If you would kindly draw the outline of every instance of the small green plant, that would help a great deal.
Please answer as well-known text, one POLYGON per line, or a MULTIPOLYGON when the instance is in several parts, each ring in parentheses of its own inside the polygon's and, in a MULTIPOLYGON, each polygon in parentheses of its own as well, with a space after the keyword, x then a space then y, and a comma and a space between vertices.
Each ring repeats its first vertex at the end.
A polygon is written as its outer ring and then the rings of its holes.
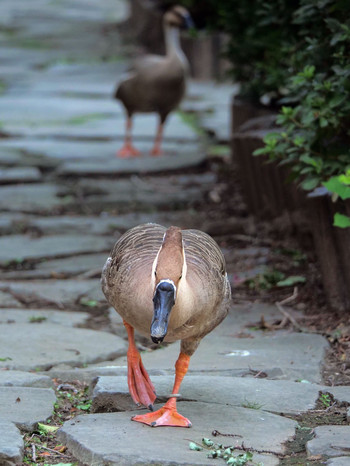
POLYGON ((253 453, 248 449, 242 453, 240 448, 231 446, 227 447, 220 443, 216 443, 208 438, 203 438, 201 445, 193 441, 189 442, 189 448, 194 451, 202 451, 203 449, 208 451, 207 457, 213 459, 220 458, 224 460, 228 465, 237 466, 245 466, 249 461, 249 464, 253 464, 257 466, 263 466, 262 463, 253 463, 253 453))
POLYGON ((257 402, 246 400, 242 403, 242 407, 250 409, 253 409, 258 410, 262 408, 263 406, 264 405, 257 402))
POLYGON ((29 323, 40 323, 47 320, 47 317, 43 316, 31 316, 29 319, 29 323))
POLYGON ((331 406, 331 399, 329 394, 327 393, 322 393, 319 398, 324 407, 327 408, 331 406))
POLYGON ((82 299, 81 297, 80 303, 81 305, 93 308, 98 306, 98 302, 95 300, 84 297, 82 299))
POLYGON ((255 277, 247 281, 249 288, 257 290, 268 290, 277 285, 277 283, 285 278, 285 274, 275 269, 271 269, 262 274, 259 274, 255 277))
POLYGON ((0 358, 0 362, 5 362, 11 360, 13 359, 9 357, 8 357, 3 357, 5 358, 0 358))

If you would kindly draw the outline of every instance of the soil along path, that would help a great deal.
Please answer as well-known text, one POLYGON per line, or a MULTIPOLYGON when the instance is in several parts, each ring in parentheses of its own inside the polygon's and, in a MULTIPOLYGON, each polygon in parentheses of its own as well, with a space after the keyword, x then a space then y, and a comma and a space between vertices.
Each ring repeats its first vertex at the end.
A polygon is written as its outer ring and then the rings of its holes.
MULTIPOLYGON (((193 429, 152 428, 129 421, 135 410, 126 385, 126 341, 122 323, 115 311, 109 309, 99 286, 100 273, 111 246, 125 230, 146 221, 202 229, 213 235, 223 248, 232 282, 257 276, 265 270, 270 246, 244 242, 255 232, 250 220, 243 217, 238 193, 230 191, 236 210, 228 217, 221 205, 226 201, 221 173, 228 170, 227 163, 215 143, 229 138, 229 103, 235 86, 191 82, 181 111, 174 113, 167 123, 164 144, 165 156, 158 159, 148 155, 156 125, 154 115, 135 118, 135 142, 143 154, 138 160, 117 160, 115 153, 122 143, 124 119, 121 107, 111 99, 115 83, 127 67, 133 47, 122 44, 117 25, 127 19, 130 3, 120 0, 69 0, 48 3, 43 0, 2 0, 0 7, 0 57, 2 64, 0 87, 0 355, 0 465, 79 463, 87 465, 116 464, 214 464, 207 451, 190 451, 189 440, 202 445, 202 437, 236 448, 234 454, 268 465, 275 465, 292 450, 296 436, 302 465, 308 457, 333 458, 329 464, 349 464, 350 454, 342 439, 347 438, 349 426, 343 425, 315 430, 314 440, 299 416, 316 414, 321 408, 330 409, 333 402, 350 403, 349 387, 324 387, 320 370, 328 342, 319 335, 282 330, 265 330, 281 317, 277 306, 235 298, 226 322, 205 338, 192 360, 189 372, 183 383, 179 409, 193 421, 193 429), (203 128, 218 135, 210 141, 203 137, 203 128), (59 430, 48 431, 46 426, 60 426, 59 430), (267 327, 260 328, 261 315, 267 327)), ((137 342, 158 392, 157 402, 163 402, 172 386, 178 343, 158 349, 141 337, 137 342)))

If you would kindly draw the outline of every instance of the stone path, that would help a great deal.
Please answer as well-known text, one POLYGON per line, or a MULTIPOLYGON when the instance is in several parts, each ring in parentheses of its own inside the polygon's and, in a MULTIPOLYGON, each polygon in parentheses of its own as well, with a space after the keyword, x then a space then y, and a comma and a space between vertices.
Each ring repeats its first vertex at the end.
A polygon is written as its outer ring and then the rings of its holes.
MULTIPOLYGON (((328 392, 341 402, 350 403, 350 387, 326 387, 322 385, 321 366, 328 343, 319 335, 278 331, 265 333, 253 326, 263 316, 268 323, 280 315, 275 306, 249 302, 233 306, 225 323, 205 338, 192 359, 189 372, 182 385, 178 409, 192 420, 192 429, 154 429, 129 421, 135 410, 126 385, 126 340, 121 318, 106 305, 99 283, 101 269, 112 245, 124 231, 137 224, 149 221, 203 229, 215 237, 218 230, 229 234, 249 234, 250 222, 243 219, 222 219, 220 229, 199 206, 206 198, 217 198, 217 174, 207 168, 208 142, 203 136, 203 131, 216 135, 209 144, 229 141, 229 105, 235 86, 191 82, 182 109, 170 118, 166 128, 163 159, 148 156, 156 124, 154 116, 139 116, 135 122, 135 143, 143 153, 139 160, 119 160, 113 156, 122 142, 124 120, 122 109, 111 98, 115 83, 127 66, 131 46, 122 44, 117 25, 127 18, 130 4, 123 0, 64 0, 57 2, 42 0, 3 0, 0 5, 0 59, 2 63, 0 88, 0 465, 24 464, 23 432, 33 432, 38 422, 48 422, 56 400, 53 379, 68 382, 79 380, 91 384, 91 411, 66 422, 56 435, 81 464, 98 466, 131 464, 196 465, 220 463, 207 457, 205 451, 190 451, 189 440, 201 443, 202 437, 212 437, 212 430, 241 437, 219 437, 217 442, 246 446, 266 453, 254 453, 253 460, 268 465, 278 465, 280 455, 286 452, 286 442, 294 438, 298 424, 291 417, 315 408, 320 392, 328 392), (198 117, 199 126, 194 127, 188 114, 198 117)), ((316 429, 314 438, 307 443, 307 456, 321 455, 331 465, 350 465, 349 426, 323 426, 316 429)), ((178 343, 151 352, 140 339, 144 362, 157 388, 159 403, 163 402, 171 390, 178 343)), ((241 277, 254 276, 266 267, 266 247, 243 248, 238 250, 224 247, 230 277, 237 274, 235 264, 239 259, 241 277)))

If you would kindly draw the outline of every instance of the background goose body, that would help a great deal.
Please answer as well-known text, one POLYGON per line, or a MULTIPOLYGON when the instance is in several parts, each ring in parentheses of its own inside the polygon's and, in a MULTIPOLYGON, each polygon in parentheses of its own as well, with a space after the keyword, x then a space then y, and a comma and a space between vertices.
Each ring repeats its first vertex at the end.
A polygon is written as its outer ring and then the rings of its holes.
MULTIPOLYGON (((151 335, 152 340, 156 342, 181 340, 181 351, 176 366, 176 375, 173 393, 177 393, 188 366, 189 360, 203 337, 215 328, 225 317, 228 311, 231 294, 223 256, 215 241, 209 235, 197 230, 182 230, 176 227, 167 228, 156 224, 144 224, 131 229, 119 239, 106 262, 102 275, 102 288, 109 303, 114 306, 123 319, 129 335, 129 344, 133 348, 128 357, 128 381, 131 394, 136 402, 140 402, 151 407, 155 398, 154 389, 142 364, 141 357, 134 354, 133 328, 147 336, 151 335), (141 368, 133 367, 135 358, 141 361, 141 368), (142 400, 138 390, 147 394, 142 400)), ((174 425, 189 426, 190 422, 177 413, 175 398, 170 398, 167 404, 158 412, 136 417, 133 419, 153 425, 174 425), (170 420, 161 418, 164 414, 163 410, 171 414, 170 420), (181 416, 180 422, 176 416, 181 416)))
POLYGON ((139 112, 155 112, 159 114, 160 120, 153 148, 152 155, 160 155, 163 126, 168 115, 179 104, 185 93, 186 81, 189 65, 180 45, 179 28, 190 25, 190 15, 183 7, 177 6, 166 12, 163 19, 166 45, 166 56, 148 55, 140 58, 135 62, 128 75, 118 86, 114 96, 121 101, 126 109, 127 117, 125 142, 123 147, 116 153, 120 157, 130 157, 139 155, 138 151, 133 147, 131 140, 132 118, 133 114, 139 112))

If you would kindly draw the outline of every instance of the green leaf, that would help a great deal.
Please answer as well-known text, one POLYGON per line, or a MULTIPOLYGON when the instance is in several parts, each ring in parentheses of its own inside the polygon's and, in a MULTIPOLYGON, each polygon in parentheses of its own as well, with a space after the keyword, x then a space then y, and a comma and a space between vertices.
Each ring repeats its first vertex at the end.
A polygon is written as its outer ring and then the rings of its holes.
POLYGON ((301 183, 302 188, 305 190, 311 190, 315 188, 319 183, 319 178, 309 178, 305 180, 301 183))
POLYGON ((203 450, 203 448, 198 445, 197 444, 193 442, 189 442, 189 446, 190 450, 199 451, 203 450))
POLYGON ((207 438, 202 438, 202 443, 207 446, 209 447, 214 445, 214 443, 211 439, 207 438))
POLYGON ((46 425, 39 422, 38 425, 38 430, 42 433, 46 435, 50 433, 53 433, 55 432, 60 428, 56 426, 46 425))
POLYGON ((253 155, 255 156, 264 155, 270 152, 269 148, 265 147, 264 147, 262 148, 261 148, 254 150, 253 155))
POLYGON ((341 182, 339 176, 336 176, 331 178, 327 181, 322 184, 331 192, 338 194, 340 198, 344 200, 350 198, 350 186, 348 186, 341 182))
POLYGON ((350 226, 350 217, 347 216, 339 213, 336 213, 334 216, 334 221, 333 225, 342 228, 349 228, 350 226))
POLYGON ((79 404, 75 407, 81 410, 83 410, 87 411, 91 408, 92 402, 91 400, 90 400, 85 403, 79 404))
POLYGON ((319 121, 320 123, 320 127, 323 128, 328 126, 328 120, 326 118, 322 117, 321 116, 319 121))
POLYGON ((90 299, 86 298, 83 297, 80 301, 81 304, 88 307, 96 307, 98 304, 99 303, 95 300, 90 299))
POLYGON ((304 283, 306 282, 306 278, 303 276, 290 276, 280 281, 275 284, 279 287, 283 287, 292 286, 298 283, 304 283))

